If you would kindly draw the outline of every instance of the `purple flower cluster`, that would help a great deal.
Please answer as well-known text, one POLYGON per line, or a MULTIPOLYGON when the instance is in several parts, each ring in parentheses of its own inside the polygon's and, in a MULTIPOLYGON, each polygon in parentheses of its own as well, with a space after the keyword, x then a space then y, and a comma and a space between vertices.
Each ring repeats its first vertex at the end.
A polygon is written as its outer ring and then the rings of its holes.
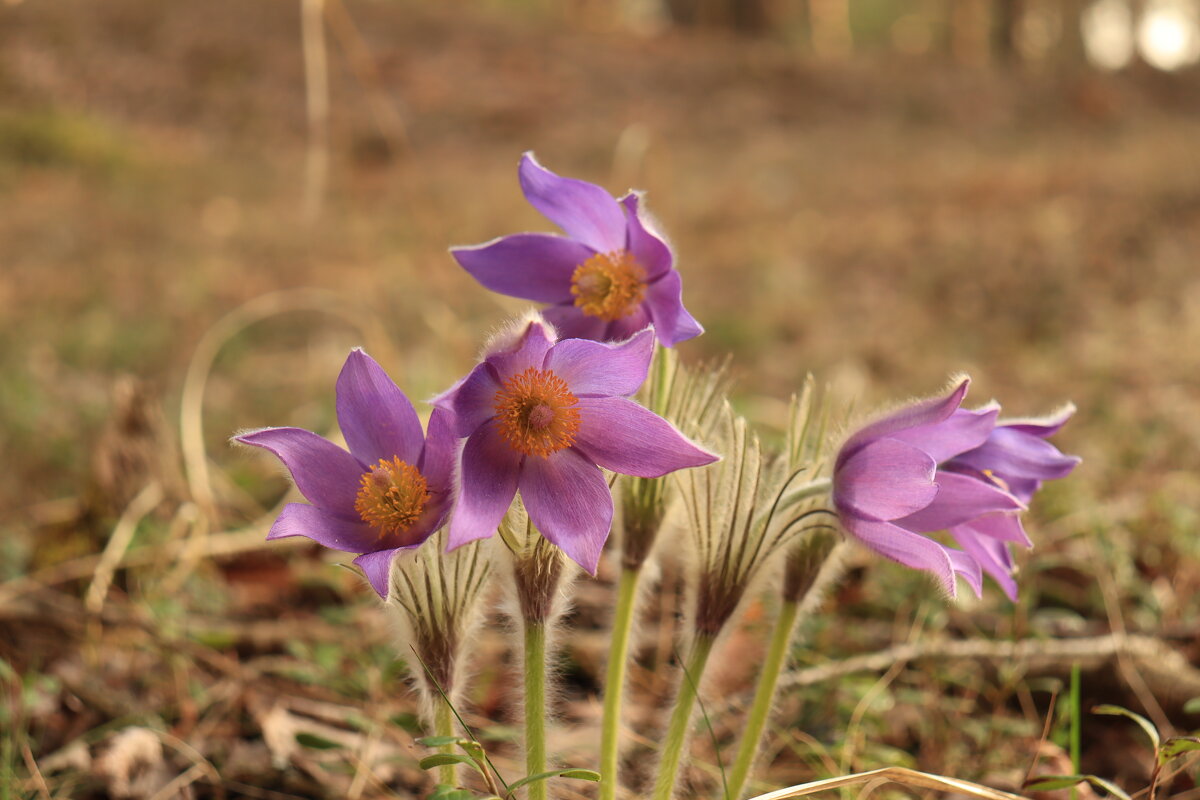
POLYGON ((956 593, 956 575, 963 577, 978 595, 982 593, 982 572, 988 572, 1013 600, 1016 593, 1010 544, 1032 546, 1019 517, 1044 480, 1067 476, 1080 461, 1077 457, 1064 455, 1046 440, 1070 418, 1071 409, 1047 421, 996 423, 1000 407, 991 405, 975 410, 960 408, 970 382, 964 378, 947 396, 915 403, 869 425, 850 436, 840 449, 834 465, 832 499, 846 532, 871 549, 901 564, 933 573, 951 596, 956 593), (945 530, 962 549, 946 546, 926 534, 945 530))

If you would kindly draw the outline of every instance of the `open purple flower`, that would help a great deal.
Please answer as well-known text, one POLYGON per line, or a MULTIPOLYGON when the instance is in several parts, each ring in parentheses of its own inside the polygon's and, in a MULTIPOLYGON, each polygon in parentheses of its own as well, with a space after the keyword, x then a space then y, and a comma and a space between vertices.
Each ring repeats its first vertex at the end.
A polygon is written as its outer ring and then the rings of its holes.
POLYGON ((599 186, 581 180, 561 177, 540 166, 530 152, 520 162, 519 177, 524 196, 536 209, 565 232, 567 237, 543 233, 515 233, 478 246, 453 248, 451 252, 460 265, 487 288, 502 294, 552 304, 541 312, 563 337, 610 341, 623 340, 652 323, 659 341, 667 347, 699 335, 704 330, 681 304, 681 277, 673 267, 673 253, 639 210, 641 195, 631 192, 618 201, 599 186))
POLYGON ((612 522, 613 504, 609 486, 599 467, 634 476, 657 477, 682 468, 711 464, 718 457, 696 446, 666 421, 628 399, 646 378, 654 343, 653 331, 645 330, 625 342, 611 344, 579 339, 556 340, 541 319, 535 319, 497 346, 465 378, 433 402, 454 415, 457 436, 468 437, 462 452, 461 489, 449 530, 450 548, 493 535, 519 489, 531 520, 542 534, 593 575, 612 522))
MULTIPOLYGON (((983 444, 948 461, 942 468, 998 483, 1023 503, 1028 504, 1045 480, 1066 477, 1080 462, 1080 457, 1065 455, 1046 440, 1060 429, 1074 413, 1074 407, 1069 407, 1044 419, 1006 421, 999 423, 983 444)), ((993 577, 1011 599, 1016 599, 1017 587, 1013 577, 1014 565, 1010 544, 1033 546, 1016 513, 986 515, 970 522, 951 528, 949 532, 963 549, 979 561, 984 571, 993 577)))
POLYGON ((269 450, 285 464, 301 493, 312 503, 287 503, 267 536, 268 540, 302 535, 332 549, 361 554, 355 560, 379 596, 387 597, 389 568, 395 553, 417 547, 444 524, 452 502, 451 477, 457 445, 449 412, 434 410, 426 438, 412 403, 373 359, 357 348, 351 352, 336 383, 336 408, 339 425, 350 452, 311 432, 296 428, 265 428, 236 436, 234 440, 269 450))
POLYGON ((983 570, 994 576, 1011 598, 1016 596, 1007 542, 1030 545, 1018 517, 1042 480, 1067 474, 1078 460, 1064 456, 1043 440, 1064 423, 1020 423, 996 427, 997 406, 968 411, 960 407, 970 382, 964 379, 946 397, 917 402, 856 432, 844 443, 835 462, 832 493, 834 505, 848 533, 881 555, 911 567, 932 572, 952 596, 956 593, 955 575, 962 575, 977 594, 981 592, 983 570), (964 549, 950 548, 924 534, 947 530, 964 549))

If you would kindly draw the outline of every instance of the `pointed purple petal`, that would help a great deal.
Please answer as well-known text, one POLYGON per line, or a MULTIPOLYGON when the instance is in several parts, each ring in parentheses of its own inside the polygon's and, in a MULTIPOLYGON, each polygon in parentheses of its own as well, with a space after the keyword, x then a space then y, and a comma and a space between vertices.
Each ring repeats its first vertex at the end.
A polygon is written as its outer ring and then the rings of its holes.
POLYGON ((382 599, 387 599, 390 587, 390 568, 393 560, 397 555, 412 551, 417 545, 406 547, 382 550, 361 555, 352 562, 360 567, 371 586, 382 599))
POLYGON ((906 566, 931 572, 951 597, 956 596, 955 570, 947 548, 932 540, 887 522, 848 517, 843 519, 843 525, 851 535, 869 548, 883 556, 906 566))
POLYGON ((452 248, 450 252, 460 265, 487 289, 506 295, 539 302, 554 303, 571 301, 571 281, 575 268, 595 254, 594 250, 574 240, 551 234, 537 233, 522 233, 499 238, 478 246, 452 248))
POLYGON ((627 225, 627 248, 637 262, 646 272, 648 280, 653 281, 666 273, 673 267, 673 253, 662 237, 655 233, 650 222, 641 216, 639 207, 641 195, 631 192, 619 201, 625 209, 627 225))
POLYGON ((626 224, 624 212, 615 199, 603 188, 582 180, 561 177, 540 166, 531 153, 525 153, 519 167, 519 180, 526 198, 537 210, 571 237, 599 252, 611 252, 624 249, 626 244, 626 224))
POLYGON ((849 437, 840 450, 837 460, 837 467, 859 449, 871 441, 888 436, 895 432, 918 426, 933 424, 946 419, 959 407, 967 392, 969 385, 969 379, 963 379, 945 398, 936 397, 916 402, 864 427, 849 437))
POLYGON ((521 464, 521 454, 513 450, 501 437, 493 424, 485 424, 467 440, 462 452, 461 491, 450 521, 447 550, 451 550, 468 542, 489 537, 494 533, 515 496, 521 464))
POLYGON ((990 513, 977 518, 956 528, 967 527, 977 534, 998 541, 1021 545, 1028 548, 1034 545, 1025 531, 1018 513, 990 513))
POLYGON ((350 354, 338 378, 336 386, 336 409, 340 428, 352 454, 364 465, 373 466, 381 459, 390 460, 395 457, 414 466, 420 454, 424 439, 419 419, 410 401, 372 358, 360 349, 355 349, 350 354))
POLYGON ((965 465, 980 471, 990 471, 1005 480, 1016 478, 1044 480, 1062 478, 1069 474, 1081 460, 1077 457, 1064 455, 1052 444, 1037 436, 1008 427, 998 427, 982 445, 956 457, 952 463, 965 465))
POLYGON ((604 334, 601 338, 605 341, 624 341, 639 332, 650 327, 650 317, 644 303, 631 313, 616 320, 607 323, 604 334))
POLYGON ((556 330, 560 339, 568 339, 575 338, 602 341, 607 339, 606 333, 609 323, 597 317, 586 315, 571 303, 552 306, 542 309, 541 314, 556 330))
POLYGON ((925 507, 899 520, 898 524, 915 531, 929 532, 942 530, 968 522, 991 512, 1023 510, 1024 506, 1017 498, 992 484, 970 476, 938 470, 936 480, 939 490, 933 501, 925 507))
POLYGON ((546 356, 545 367, 551 370, 566 383, 572 393, 578 397, 591 395, 608 396, 629 396, 639 389, 647 375, 655 341, 653 331, 647 329, 627 341, 615 344, 607 344, 581 339, 568 339, 555 344, 546 356))
POLYGON ((485 362, 477 365, 469 374, 448 390, 430 401, 435 407, 451 414, 455 435, 461 438, 471 435, 485 422, 495 415, 495 396, 501 387, 491 366, 485 362))
POLYGON ((327 511, 352 519, 359 519, 354 506, 364 468, 351 454, 314 433, 299 428, 284 427, 262 429, 234 437, 237 441, 269 450, 279 458, 289 470, 299 490, 309 501, 327 511))
POLYGON ((719 457, 700 448, 685 437, 668 422, 650 411, 623 397, 596 397, 579 399, 580 424, 574 446, 597 464, 615 472, 647 478, 659 477, 679 469, 702 466, 715 462, 719 457))
POLYGON ((288 503, 283 509, 267 536, 268 540, 300 536, 308 538, 326 547, 343 552, 362 553, 378 545, 378 532, 361 521, 350 520, 330 513, 315 506, 301 503, 288 503))
POLYGON ((955 573, 966 581, 977 598, 982 596, 982 569, 979 561, 967 552, 947 547, 946 550, 955 573))
POLYGON ((496 379, 502 384, 513 375, 522 372, 531 366, 542 370, 545 356, 555 341, 546 325, 540 319, 536 319, 528 323, 514 344, 510 348, 486 355, 485 362, 494 368, 496 379))
POLYGON ((440 408, 435 408, 430 417, 425 446, 416 465, 431 491, 440 491, 448 489, 452 481, 452 473, 459 454, 459 440, 456 435, 453 414, 440 408))
POLYGON ((669 347, 702 334, 704 329, 682 305, 682 284, 680 274, 673 270, 648 286, 643 306, 648 312, 659 339, 665 346, 669 347))
POLYGON ((833 480, 833 499, 837 508, 853 515, 876 520, 889 520, 907 516, 933 502, 939 491, 934 481, 936 462, 927 454, 912 445, 893 439, 882 439, 864 446, 842 464, 835 472, 833 480))
POLYGON ((1072 417, 1076 410, 1074 404, 1069 404, 1045 417, 1038 418, 1006 420, 1001 423, 1000 427, 1034 435, 1042 438, 1046 438, 1058 432, 1072 417))
POLYGON ((888 437, 914 445, 930 455, 939 463, 978 447, 986 442, 990 434, 994 432, 996 418, 999 412, 998 406, 979 410, 957 409, 948 417, 940 422, 894 431, 888 437))
POLYGON ((591 575, 595 575, 599 558, 610 530, 613 513, 613 501, 607 482, 599 468, 574 449, 568 448, 544 457, 531 457, 526 460, 520 479, 521 495, 532 522, 542 534, 591 575))
POLYGON ((968 554, 979 562, 983 570, 995 580, 1012 602, 1017 601, 1018 587, 1014 578, 1011 553, 1007 544, 987 537, 976 536, 972 530, 972 526, 958 526, 950 530, 951 535, 968 554))

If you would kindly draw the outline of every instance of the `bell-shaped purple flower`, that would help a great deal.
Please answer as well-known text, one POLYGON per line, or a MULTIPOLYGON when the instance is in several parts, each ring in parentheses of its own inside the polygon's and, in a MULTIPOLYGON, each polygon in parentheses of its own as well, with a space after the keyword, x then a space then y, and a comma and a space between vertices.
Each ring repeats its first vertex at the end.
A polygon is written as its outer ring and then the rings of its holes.
POLYGON ((563 338, 582 338, 600 341, 621 341, 652 324, 659 341, 667 347, 699 335, 704 330, 682 305, 680 275, 674 268, 672 251, 640 210, 641 195, 632 192, 617 201, 600 186, 581 180, 561 177, 543 168, 529 152, 520 160, 519 177, 523 193, 530 204, 567 234, 517 233, 476 246, 452 248, 451 254, 480 284, 498 293, 549 304, 542 312, 563 338))
POLYGON ((519 489, 530 519, 542 534, 593 575, 613 517, 613 498, 600 467, 632 476, 658 477, 678 469, 712 464, 718 457, 693 444, 668 422, 628 399, 646 378, 655 338, 649 328, 621 343, 603 343, 582 339, 556 340, 548 326, 536 318, 495 346, 464 379, 434 401, 434 405, 454 415, 457 435, 467 439, 461 455, 460 492, 449 528, 450 548, 493 535, 519 489))
POLYGON ((1063 455, 1043 440, 1066 421, 1016 423, 997 426, 998 407, 991 405, 974 411, 960 408, 970 382, 964 379, 945 397, 915 403, 856 432, 842 446, 835 463, 832 492, 834 505, 849 534, 880 554, 905 565, 933 573, 952 596, 956 593, 955 575, 961 575, 979 595, 984 571, 992 575, 1012 598, 1016 592, 1008 543, 1030 545, 1018 518, 1042 480, 1067 474, 1079 460, 1063 455), (963 548, 949 548, 925 534, 946 530, 963 548))
MULTIPOLYGON (((1080 462, 1080 457, 1063 454, 1046 440, 1060 429, 1074 413, 1073 405, 1043 419, 1001 421, 981 446, 954 457, 943 465, 943 469, 969 475, 999 484, 1027 505, 1046 480, 1066 477, 1080 462)), ((984 571, 993 577, 1011 599, 1015 600, 1017 594, 1011 545, 1032 546, 1017 513, 988 515, 952 528, 949 532, 962 548, 980 563, 984 571)))
POLYGON ((396 553, 417 547, 444 524, 452 503, 451 475, 458 448, 450 413, 435 409, 425 436, 413 405, 381 367, 359 348, 351 352, 336 382, 336 416, 350 452, 311 432, 297 428, 266 428, 237 435, 234 440, 266 449, 276 455, 289 470, 299 490, 311 504, 287 503, 266 538, 304 536, 332 549, 361 554, 354 560, 380 597, 387 597, 389 568, 396 553))

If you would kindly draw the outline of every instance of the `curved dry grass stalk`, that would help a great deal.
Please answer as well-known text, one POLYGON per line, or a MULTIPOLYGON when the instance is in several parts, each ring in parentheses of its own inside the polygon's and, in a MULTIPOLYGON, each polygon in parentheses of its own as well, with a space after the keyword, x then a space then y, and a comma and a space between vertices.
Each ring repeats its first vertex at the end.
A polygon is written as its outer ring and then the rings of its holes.
POLYGON ((788 800, 848 786, 885 783, 897 783, 908 787, 960 794, 985 800, 1027 800, 1027 798, 971 782, 899 767, 888 767, 870 771, 816 781, 782 789, 756 796, 750 800, 788 800))

